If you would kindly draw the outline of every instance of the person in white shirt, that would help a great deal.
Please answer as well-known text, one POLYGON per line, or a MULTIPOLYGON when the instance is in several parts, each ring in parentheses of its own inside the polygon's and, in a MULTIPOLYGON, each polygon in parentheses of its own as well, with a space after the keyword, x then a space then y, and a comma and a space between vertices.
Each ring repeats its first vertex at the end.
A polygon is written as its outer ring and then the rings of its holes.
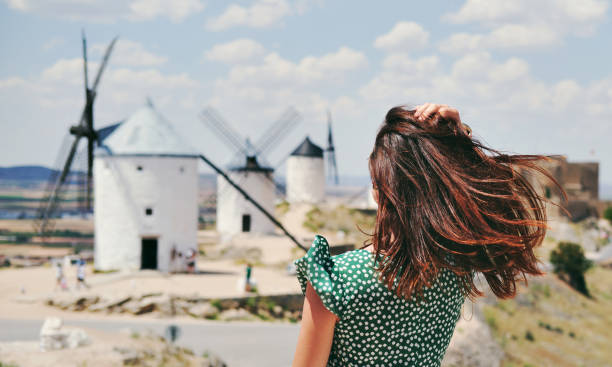
POLYGON ((85 261, 81 258, 78 263, 77 270, 77 283, 76 288, 80 290, 80 286, 83 286, 87 288, 91 288, 89 286, 85 281, 85 261))

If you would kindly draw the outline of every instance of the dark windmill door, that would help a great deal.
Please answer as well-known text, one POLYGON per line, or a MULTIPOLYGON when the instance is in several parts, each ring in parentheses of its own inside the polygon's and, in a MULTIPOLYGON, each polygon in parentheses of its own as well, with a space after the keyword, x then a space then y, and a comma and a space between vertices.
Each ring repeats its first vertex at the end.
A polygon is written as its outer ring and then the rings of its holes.
POLYGON ((251 215, 249 214, 244 214, 242 217, 242 232, 250 232, 251 228, 251 215))
POLYGON ((141 269, 157 269, 158 242, 157 238, 143 238, 141 248, 141 269))

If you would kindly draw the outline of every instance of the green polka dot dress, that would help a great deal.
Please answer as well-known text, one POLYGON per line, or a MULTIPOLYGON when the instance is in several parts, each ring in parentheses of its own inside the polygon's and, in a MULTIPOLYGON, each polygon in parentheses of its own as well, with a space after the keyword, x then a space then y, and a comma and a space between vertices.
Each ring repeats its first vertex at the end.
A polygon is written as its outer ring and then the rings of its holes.
POLYGON ((424 289, 425 302, 414 300, 407 301, 398 297, 379 281, 374 269, 374 254, 364 249, 349 251, 339 255, 330 256, 328 243, 324 237, 318 235, 306 255, 294 261, 302 293, 306 293, 308 279, 326 308, 339 317, 335 326, 332 346, 327 366, 358 367, 367 366, 377 367, 398 366, 440 366, 442 360, 460 315, 461 307, 465 299, 452 272, 445 269, 431 287, 424 289))

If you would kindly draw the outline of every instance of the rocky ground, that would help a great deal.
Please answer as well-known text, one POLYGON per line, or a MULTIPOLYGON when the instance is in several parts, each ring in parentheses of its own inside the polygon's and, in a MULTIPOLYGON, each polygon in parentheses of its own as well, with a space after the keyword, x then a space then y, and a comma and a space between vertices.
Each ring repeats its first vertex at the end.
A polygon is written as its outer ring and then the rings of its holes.
POLYGON ((291 322, 297 322, 301 317, 301 311, 304 297, 298 294, 261 296, 255 295, 244 297, 217 299, 188 297, 184 296, 158 293, 105 296, 72 294, 49 296, 46 301, 46 305, 69 311, 109 314, 125 314, 137 316, 148 314, 163 318, 186 316, 203 319, 226 321, 243 320, 257 320, 270 321, 275 320, 291 322))
POLYGON ((73 367, 142 366, 181 366, 226 367, 225 363, 211 353, 198 356, 188 349, 178 347, 160 337, 150 334, 140 335, 129 330, 119 333, 107 333, 92 329, 84 330, 89 339, 88 344, 83 346, 46 351, 42 351, 38 341, 20 341, 0 343, 0 366, 22 366, 35 367, 60 366, 73 367))
POLYGON ((489 326, 486 322, 482 311, 484 303, 480 302, 472 303, 467 300, 463 307, 461 317, 456 327, 448 349, 442 364, 443 367, 487 367, 500 366, 505 355, 503 350, 493 336, 489 326))

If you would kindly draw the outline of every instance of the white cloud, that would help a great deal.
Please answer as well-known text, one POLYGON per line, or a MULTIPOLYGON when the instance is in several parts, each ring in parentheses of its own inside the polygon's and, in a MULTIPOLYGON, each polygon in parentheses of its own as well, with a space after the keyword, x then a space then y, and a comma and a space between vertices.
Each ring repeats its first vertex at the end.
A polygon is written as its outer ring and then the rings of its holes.
POLYGON ((512 58, 501 64, 492 66, 488 72, 488 76, 491 81, 496 82, 506 82, 519 79, 528 75, 529 71, 529 67, 528 63, 524 60, 517 58, 512 58))
POLYGON ((561 35, 546 27, 542 26, 537 26, 514 24, 509 24, 498 27, 487 34, 478 34, 460 33, 454 34, 440 43, 439 48, 441 52, 458 54, 467 52, 490 49, 515 49, 526 48, 545 47, 557 44, 561 42, 561 35))
POLYGON ((484 33, 459 33, 452 35, 440 43, 440 50, 444 52, 457 53, 477 50, 498 48, 509 49, 542 47, 559 44, 567 35, 584 36, 592 34, 596 28, 605 18, 608 7, 608 2, 601 0, 572 1, 568 0, 547 0, 535 2, 527 0, 506 1, 500 0, 467 0, 463 6, 457 12, 447 14, 442 18, 452 23, 461 24, 475 23, 488 30, 484 33))
POLYGON ((109 0, 105 1, 99 0, 56 0, 52 1, 40 0, 6 0, 9 7, 22 12, 33 13, 45 16, 76 21, 82 21, 100 23, 111 23, 120 20, 143 21, 166 17, 175 22, 179 22, 191 15, 201 12, 204 8, 203 0, 109 0))
POLYGON ((442 18, 454 23, 465 24, 474 22, 492 26, 510 23, 561 23, 566 25, 585 26, 590 22, 602 21, 608 8, 608 3, 604 0, 582 0, 578 2, 570 0, 544 0, 536 2, 525 0, 506 1, 502 0, 467 0, 458 12, 446 14, 442 18))
POLYGON ((487 38, 487 47, 512 48, 542 46, 554 44, 559 42, 560 34, 547 26, 540 25, 507 24, 494 29, 487 38))
POLYGON ((429 37, 429 33, 418 24, 414 22, 407 22, 399 22, 387 33, 378 37, 374 43, 375 47, 390 51, 407 51, 411 49, 422 47, 427 44, 429 37))
POLYGON ((293 10, 291 6, 287 0, 256 0, 252 5, 248 7, 235 4, 230 4, 222 14, 207 21, 206 26, 209 30, 219 31, 238 26, 243 26, 255 28, 264 28, 272 26, 276 24, 286 16, 291 14, 293 10))
POLYGON ((247 62, 260 57, 264 55, 265 51, 264 47, 259 43, 253 40, 245 38, 241 38, 230 42, 216 45, 210 50, 205 52, 205 57, 210 60, 218 61, 228 63, 230 64, 247 62))
POLYGON ((300 85, 312 85, 323 82, 328 83, 341 80, 346 73, 367 66, 367 60, 364 54, 346 47, 342 47, 336 52, 327 54, 319 57, 309 56, 295 63, 283 58, 276 53, 271 53, 264 57, 261 63, 235 66, 230 70, 228 78, 221 82, 243 87, 250 86, 259 88, 275 88, 279 86, 288 87, 296 87, 300 85))
POLYGON ((454 62, 451 69, 451 76, 456 79, 482 79, 486 71, 491 66, 491 55, 487 52, 480 52, 476 53, 472 53, 464 56, 454 62))
MULTIPOLYGON (((44 69, 41 74, 40 80, 44 83, 55 83, 60 82, 64 84, 74 85, 77 84, 83 84, 83 60, 79 58, 75 58, 71 59, 61 59, 57 61, 52 65, 44 69)), ((88 65, 91 70, 96 70, 99 64, 96 62, 88 62, 88 65)))
POLYGON ((583 92, 583 88, 576 82, 573 80, 563 80, 553 85, 552 96, 552 101, 554 106, 559 109, 564 109, 570 106, 575 105, 580 96, 583 92))
POLYGON ((457 33, 452 35, 447 39, 442 41, 439 46, 439 50, 446 53, 459 53, 472 51, 479 50, 484 47, 483 42, 485 36, 478 34, 461 33, 457 33))
MULTIPOLYGON (((101 105, 105 106, 101 111, 107 114, 111 114, 117 111, 129 111, 129 106, 133 109, 135 105, 141 105, 147 96, 169 97, 167 106, 175 106, 180 105, 183 99, 197 88, 199 84, 184 73, 174 74, 165 74, 154 68, 135 70, 127 68, 117 68, 110 65, 102 77, 98 90, 97 106, 101 105)), ((74 103, 83 99, 83 71, 82 58, 73 59, 61 59, 43 70, 39 75, 30 79, 16 78, 10 78, 0 81, 0 89, 3 95, 10 96, 17 99, 21 98, 29 104, 34 111, 38 111, 42 114, 49 113, 58 113, 65 117, 76 116, 79 106, 74 103)), ((96 70, 99 64, 95 62, 89 62, 90 70, 96 70)), ((10 108, 16 107, 12 104, 10 108)))
POLYGON ((302 59, 298 66, 298 70, 307 74, 316 74, 326 78, 332 73, 349 71, 358 69, 367 65, 367 60, 364 54, 347 47, 341 47, 337 52, 324 55, 320 57, 309 56, 302 59))
POLYGON ((166 16, 174 22, 178 22, 191 15, 201 12, 205 8, 204 4, 199 0, 133 0, 129 5, 131 12, 131 18, 135 20, 148 20, 160 17, 166 16))
MULTIPOLYGON (((135 66, 157 66, 166 63, 167 57, 157 55, 146 50, 142 44, 132 41, 124 39, 119 39, 115 45, 111 57, 111 61, 114 65, 135 66)), ((108 46, 107 44, 96 44, 91 47, 93 55, 102 56, 105 52, 108 46)))

